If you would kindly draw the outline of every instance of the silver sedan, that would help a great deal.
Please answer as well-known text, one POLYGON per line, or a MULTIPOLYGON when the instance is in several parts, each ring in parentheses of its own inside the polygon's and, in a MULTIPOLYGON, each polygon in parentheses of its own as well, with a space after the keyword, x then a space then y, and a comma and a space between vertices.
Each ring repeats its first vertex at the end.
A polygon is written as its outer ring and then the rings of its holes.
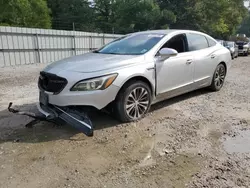
POLYGON ((228 71, 231 65, 231 56, 230 51, 221 45, 209 35, 200 32, 185 30, 155 30, 128 34, 106 45, 95 51, 84 54, 71 57, 53 63, 46 67, 40 74, 39 82, 40 94, 40 99, 39 108, 41 112, 48 115, 47 107, 53 106, 60 107, 93 107, 97 109, 102 109, 108 106, 117 118, 123 122, 129 122, 137 120, 143 117, 149 110, 152 104, 201 88, 209 87, 212 91, 219 91, 223 85, 228 71))

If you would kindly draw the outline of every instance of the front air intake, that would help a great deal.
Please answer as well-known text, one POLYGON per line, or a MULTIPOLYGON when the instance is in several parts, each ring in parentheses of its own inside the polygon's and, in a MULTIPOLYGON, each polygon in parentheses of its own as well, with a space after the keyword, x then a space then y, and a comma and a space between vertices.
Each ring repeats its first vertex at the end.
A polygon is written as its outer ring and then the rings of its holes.
POLYGON ((57 94, 61 92, 65 87, 67 84, 68 83, 66 79, 58 76, 57 75, 44 72, 40 72, 40 76, 39 78, 38 85, 40 89, 48 92, 52 92, 53 94, 57 94))

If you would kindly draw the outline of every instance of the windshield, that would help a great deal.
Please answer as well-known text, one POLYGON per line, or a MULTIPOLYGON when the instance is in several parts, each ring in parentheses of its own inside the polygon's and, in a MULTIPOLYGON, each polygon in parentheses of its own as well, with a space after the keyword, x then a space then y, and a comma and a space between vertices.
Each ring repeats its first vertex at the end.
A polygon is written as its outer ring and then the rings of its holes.
POLYGON ((143 54, 147 52, 155 46, 165 35, 163 34, 138 34, 136 35, 130 35, 123 37, 120 38, 106 45, 100 49, 93 52, 96 52, 94 53, 110 54, 129 55, 139 55, 143 54))

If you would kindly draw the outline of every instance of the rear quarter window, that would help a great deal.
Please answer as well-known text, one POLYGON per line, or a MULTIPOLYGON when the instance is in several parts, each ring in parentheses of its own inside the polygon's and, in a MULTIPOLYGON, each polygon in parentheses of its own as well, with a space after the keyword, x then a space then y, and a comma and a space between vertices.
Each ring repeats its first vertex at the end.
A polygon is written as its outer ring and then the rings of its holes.
POLYGON ((206 38, 208 42, 209 47, 215 46, 216 44, 216 42, 210 38, 208 37, 206 37, 206 38))

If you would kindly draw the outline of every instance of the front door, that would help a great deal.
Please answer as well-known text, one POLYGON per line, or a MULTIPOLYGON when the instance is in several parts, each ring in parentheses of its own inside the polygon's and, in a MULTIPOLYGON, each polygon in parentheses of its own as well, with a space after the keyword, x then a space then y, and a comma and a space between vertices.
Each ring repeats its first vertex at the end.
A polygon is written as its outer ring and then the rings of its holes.
POLYGON ((178 54, 177 56, 168 58, 164 61, 156 60, 156 74, 157 82, 156 84, 157 98, 168 98, 187 92, 192 89, 193 79, 194 69, 193 56, 192 52, 188 52, 188 48, 186 36, 185 34, 181 34, 173 37, 168 42, 161 47, 164 48, 171 48, 177 50, 178 54))

